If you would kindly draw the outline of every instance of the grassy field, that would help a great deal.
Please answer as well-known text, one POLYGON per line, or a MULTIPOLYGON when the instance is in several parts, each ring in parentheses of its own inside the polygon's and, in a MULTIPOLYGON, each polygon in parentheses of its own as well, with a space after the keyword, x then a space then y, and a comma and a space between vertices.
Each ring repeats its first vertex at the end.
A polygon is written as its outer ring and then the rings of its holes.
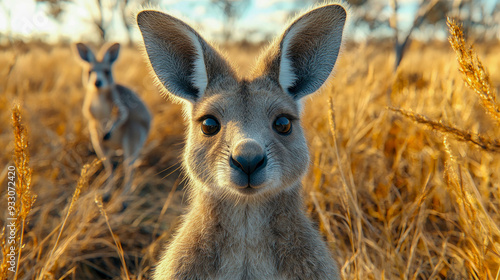
MULTIPOLYGON (((479 96, 465 84, 454 52, 448 43, 423 44, 415 42, 408 51, 398 72, 394 73, 392 48, 379 44, 347 44, 331 83, 307 102, 303 124, 306 129, 311 153, 311 166, 303 183, 309 215, 315 220, 328 243, 345 279, 500 279, 500 117, 485 109, 479 96), (406 109, 407 117, 387 107, 406 109), (453 127, 473 135, 460 135, 453 127)), ((128 197, 114 196, 103 205, 95 194, 106 178, 95 158, 81 109, 85 92, 82 85, 80 65, 68 47, 31 44, 5 48, 0 53, 0 153, 1 217, 6 222, 8 166, 14 164, 15 145, 11 110, 15 101, 20 101, 22 121, 28 132, 31 175, 31 192, 37 196, 24 227, 22 256, 19 265, 18 279, 148 279, 162 247, 169 239, 185 206, 182 176, 179 171, 179 156, 182 149, 184 125, 179 106, 164 100, 153 85, 143 58, 135 48, 124 48, 115 67, 115 80, 136 90, 154 115, 153 125, 134 179, 135 191, 128 197), (128 207, 120 212, 124 200, 130 201, 128 207)), ((489 72, 493 89, 500 84, 500 45, 477 45, 478 55, 489 72)), ((231 46, 224 49, 243 74, 250 70, 260 48, 231 46)), ((4 263, 0 271, 12 278, 4 263)))

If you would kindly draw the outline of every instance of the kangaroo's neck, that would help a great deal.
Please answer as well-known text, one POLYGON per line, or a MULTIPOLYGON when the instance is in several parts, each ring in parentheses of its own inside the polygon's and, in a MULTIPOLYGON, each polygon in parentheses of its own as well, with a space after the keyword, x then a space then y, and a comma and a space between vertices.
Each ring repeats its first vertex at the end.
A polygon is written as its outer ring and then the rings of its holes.
POLYGON ((114 104, 114 100, 113 96, 116 96, 117 87, 114 84, 104 89, 100 89, 93 87, 88 87, 83 106, 83 112, 85 116, 89 119, 105 120, 109 120, 111 117, 114 104))
POLYGON ((226 197, 212 195, 202 192, 196 194, 193 198, 190 213, 187 215, 199 216, 198 221, 203 221, 213 225, 221 226, 229 232, 238 233, 248 235, 248 232, 256 233, 256 231, 265 230, 270 227, 277 226, 286 220, 288 221, 296 219, 298 216, 303 215, 303 210, 302 199, 300 193, 300 185, 296 185, 292 190, 284 191, 262 201, 236 201, 226 197))

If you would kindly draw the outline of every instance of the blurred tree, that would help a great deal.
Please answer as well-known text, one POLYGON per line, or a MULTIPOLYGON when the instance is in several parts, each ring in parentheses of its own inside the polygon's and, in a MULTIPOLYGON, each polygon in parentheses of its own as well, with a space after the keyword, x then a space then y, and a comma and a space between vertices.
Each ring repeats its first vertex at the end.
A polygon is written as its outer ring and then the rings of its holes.
MULTIPOLYGON (((380 29, 389 28, 389 15, 383 11, 388 7, 388 0, 345 0, 351 7, 355 12, 355 16, 350 18, 355 22, 352 23, 356 26, 365 27, 371 32, 380 29)), ((298 0, 302 5, 315 4, 320 4, 324 3, 324 0, 298 0)), ((370 33, 366 35, 370 37, 370 33)))
POLYGON ((366 4, 368 0, 348 0, 347 2, 351 5, 357 7, 358 7, 362 6, 366 4))
POLYGON ((467 35, 472 35, 477 40, 490 40, 500 36, 499 26, 500 22, 500 0, 454 0, 450 16, 460 21, 464 26, 467 35))
POLYGON ((250 1, 248 0, 211 0, 211 3, 220 9, 223 15, 224 20, 223 33, 223 40, 227 42, 231 37, 236 18, 241 16, 247 8, 250 1))
POLYGON ((45 4, 48 6, 48 10, 47 15, 55 20, 59 23, 58 26, 58 30, 57 34, 59 35, 59 41, 61 41, 61 36, 60 27, 62 23, 61 20, 66 8, 66 5, 72 1, 70 0, 36 0, 37 5, 38 4, 45 4))
POLYGON ((93 23, 97 30, 100 38, 100 44, 110 40, 109 35, 109 31, 116 16, 119 16, 126 31, 127 41, 129 45, 133 43, 132 35, 134 31, 135 19, 133 14, 136 9, 142 6, 154 5, 158 5, 161 0, 95 0, 89 1, 85 0, 86 7, 92 16, 91 23, 93 23), (88 2, 94 2, 93 4, 88 2))
POLYGON ((499 31, 500 19, 500 0, 421 0, 419 4, 417 14, 410 29, 405 36, 400 37, 400 32, 397 21, 398 9, 398 0, 391 0, 391 6, 393 10, 393 14, 390 21, 395 34, 395 48, 396 56, 394 69, 396 70, 404 56, 404 52, 411 37, 413 31, 423 25, 429 25, 435 30, 442 24, 444 27, 447 17, 452 17, 463 23, 467 31, 475 36, 477 40, 495 39, 499 31))
POLYGON ((120 4, 120 13, 122 20, 127 32, 128 44, 132 46, 132 41, 133 23, 131 20, 131 16, 130 16, 128 8, 130 5, 130 0, 121 0, 119 6, 120 4))
MULTIPOLYGON (((92 16, 92 22, 95 26, 98 32, 101 44, 107 41, 107 32, 111 24, 113 18, 114 12, 113 14, 113 9, 116 3, 108 0, 107 3, 104 3, 104 0, 95 0, 95 2, 97 9, 93 8, 89 5, 87 6, 92 16)), ((89 1, 85 1, 86 5, 89 1)))
POLYGON ((119 9, 122 21, 126 29, 127 35, 128 44, 131 45, 133 44, 133 40, 132 35, 134 31, 135 27, 135 18, 133 14, 138 7, 147 6, 155 6, 159 5, 160 0, 117 0, 119 4, 119 9))
POLYGON ((389 27, 388 16, 383 12, 387 5, 387 0, 346 0, 352 6, 356 12, 356 16, 354 19, 354 25, 359 26, 366 26, 371 32, 377 29, 389 27))
POLYGON ((407 33, 402 38, 400 35, 400 30, 397 19, 398 15, 399 7, 398 0, 390 0, 390 4, 392 9, 393 9, 393 13, 390 19, 390 26, 394 29, 395 52, 395 62, 394 71, 396 71, 400 64, 407 46, 410 41, 412 33, 415 29, 419 28, 424 21, 427 17, 432 9, 442 0, 421 0, 419 4, 417 14, 413 22, 411 27, 407 33))
POLYGON ((117 11, 122 0, 71 0, 72 3, 86 9, 90 15, 90 19, 83 19, 83 21, 87 21, 89 24, 93 25, 97 34, 97 39, 99 44, 103 44, 109 40, 109 32, 111 27, 117 11))
POLYGON ((435 25, 442 22, 444 23, 452 8, 452 2, 450 1, 439 1, 432 7, 431 7, 427 14, 427 15, 424 19, 423 25, 424 24, 426 24, 435 25))
POLYGON ((5 2, 7 2, 4 0, 0 0, 1 5, 0 6, 2 9, 5 17, 6 25, 5 32, 3 32, 0 34, 0 38, 3 42, 4 38, 9 42, 7 43, 12 44, 12 30, 11 15, 11 11, 9 7, 5 2))
POLYGON ((60 20, 65 8, 65 4, 66 4, 72 0, 36 0, 37 3, 43 3, 47 4, 49 8, 48 13, 48 15, 58 21, 60 21, 60 20))
MULTIPOLYGON (((353 24, 357 27, 363 26, 367 27, 371 34, 381 34, 374 31, 391 28, 393 32, 395 55, 394 71, 398 68, 404 56, 404 53, 410 42, 413 32, 425 25, 430 30, 434 31, 445 25, 445 20, 447 16, 451 16, 464 23, 467 29, 472 29, 473 33, 477 34, 479 39, 484 38, 491 39, 498 35, 500 22, 500 0, 412 0, 412 2, 417 3, 416 14, 409 29, 406 31, 401 28, 401 24, 397 21, 400 16, 400 0, 346 0, 351 6, 355 12, 354 20, 353 24)), ((324 1, 318 0, 298 0, 304 3, 321 3, 324 1)), ((370 34, 367 34, 367 39, 371 38, 370 34)), ((406 5, 410 2, 404 1, 406 5)))

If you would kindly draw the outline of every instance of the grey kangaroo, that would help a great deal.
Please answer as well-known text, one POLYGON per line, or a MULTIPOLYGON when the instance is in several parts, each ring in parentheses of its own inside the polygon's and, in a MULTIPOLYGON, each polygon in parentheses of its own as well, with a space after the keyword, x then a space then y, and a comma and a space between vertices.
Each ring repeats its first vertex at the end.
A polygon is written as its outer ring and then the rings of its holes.
POLYGON ((155 279, 340 279, 339 272, 325 242, 306 215, 303 204, 301 180, 305 174, 309 163, 309 154, 303 130, 300 123, 302 98, 317 91, 330 77, 338 56, 347 14, 342 5, 330 4, 315 8, 296 18, 282 34, 262 54, 252 75, 240 78, 222 55, 192 28, 181 20, 158 11, 144 10, 137 15, 137 21, 144 40, 145 51, 158 82, 170 97, 183 103, 188 126, 186 143, 183 156, 183 166, 189 179, 190 206, 176 234, 166 248, 154 274, 155 279))
POLYGON ((84 63, 84 80, 87 90, 83 107, 83 113, 88 122, 92 144, 96 153, 99 158, 105 158, 103 163, 111 183, 113 169, 110 158, 113 152, 119 149, 123 150, 125 176, 123 194, 129 193, 131 187, 134 165, 146 140, 150 128, 151 116, 146 106, 134 92, 126 87, 115 83, 112 73, 112 66, 118 57, 120 45, 116 43, 103 47, 97 57, 88 46, 82 43, 77 43, 75 47, 78 54, 84 63))

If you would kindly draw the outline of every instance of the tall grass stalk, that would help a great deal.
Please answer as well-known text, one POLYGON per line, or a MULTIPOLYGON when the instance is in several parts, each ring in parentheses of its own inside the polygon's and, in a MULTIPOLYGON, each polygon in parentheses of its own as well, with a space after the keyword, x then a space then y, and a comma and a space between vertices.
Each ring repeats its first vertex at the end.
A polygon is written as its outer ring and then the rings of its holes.
POLYGON ((104 216, 107 225, 114 242, 116 246, 116 249, 122 263, 122 267, 125 274, 126 279, 130 279, 129 273, 127 267, 124 255, 124 251, 122 247, 121 243, 118 239, 118 236, 114 234, 114 233, 109 222, 109 219, 103 205, 102 199, 97 193, 95 196, 95 202, 99 209, 102 216, 104 216))
POLYGON ((466 43, 462 29, 462 27, 449 17, 447 23, 450 32, 449 41, 452 47, 456 53, 460 71, 465 82, 476 94, 480 99, 483 106, 488 114, 500 124, 500 105, 497 101, 497 94, 495 88, 492 84, 487 70, 479 59, 473 48, 466 43))
POLYGON ((53 258, 54 253, 57 248, 65 226, 68 219, 73 209, 75 204, 79 197, 81 192, 84 187, 88 186, 89 178, 97 169, 97 168, 102 161, 96 158, 92 163, 83 165, 80 176, 69 206, 64 219, 60 227, 58 235, 49 256, 48 261, 44 266, 38 278, 42 280, 46 273, 51 271, 54 263, 53 258))
POLYGON ((400 108, 389 107, 389 109, 402 115, 408 118, 417 123, 423 124, 427 126, 432 130, 438 131, 445 134, 451 135, 457 140, 471 143, 486 151, 500 153, 500 141, 475 133, 468 131, 463 130, 454 126, 450 124, 446 124, 441 121, 437 121, 433 120, 426 116, 421 114, 415 113, 409 110, 400 109, 400 108))
POLYGON ((16 104, 12 110, 12 120, 14 131, 14 136, 15 150, 14 155, 17 175, 16 196, 16 216, 18 219, 16 226, 18 254, 14 279, 18 278, 19 265, 21 261, 25 226, 28 221, 28 217, 33 205, 36 200, 36 195, 31 192, 31 186, 32 170, 29 163, 29 151, 28 132, 26 127, 22 121, 22 115, 20 105, 16 104))
MULTIPOLYGON (((332 140, 334 144, 334 150, 341 177, 343 192, 342 200, 346 213, 347 218, 346 220, 348 228, 348 233, 353 254, 356 257, 361 247, 360 243, 362 239, 361 220, 359 217, 362 217, 357 201, 357 196, 352 192, 354 192, 353 188, 350 188, 343 170, 337 141, 337 132, 335 118, 335 112, 332 98, 329 98, 328 102, 329 108, 328 114, 329 126, 332 136, 332 140), (357 238, 353 235, 356 231, 351 221, 352 216, 351 213, 351 204, 355 210, 354 216, 357 217, 357 231, 358 235, 357 238)), ((359 275, 357 258, 355 257, 353 260, 357 275, 359 275)), ((331 231, 326 234, 332 235, 331 231)), ((319 212, 320 209, 316 210, 319 212)), ((342 272, 344 275, 344 270, 342 272)))
POLYGON ((458 162, 456 157, 453 153, 452 149, 447 137, 445 136, 443 142, 447 157, 444 174, 450 194, 454 197, 459 215, 458 222, 465 234, 463 243, 465 256, 464 257, 465 264, 468 269, 471 276, 475 279, 498 279, 493 277, 494 268, 489 266, 489 261, 500 259, 500 230, 488 213, 473 181, 466 177, 467 173, 458 162))

